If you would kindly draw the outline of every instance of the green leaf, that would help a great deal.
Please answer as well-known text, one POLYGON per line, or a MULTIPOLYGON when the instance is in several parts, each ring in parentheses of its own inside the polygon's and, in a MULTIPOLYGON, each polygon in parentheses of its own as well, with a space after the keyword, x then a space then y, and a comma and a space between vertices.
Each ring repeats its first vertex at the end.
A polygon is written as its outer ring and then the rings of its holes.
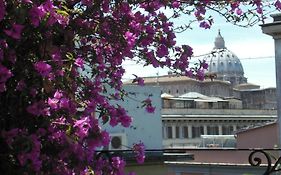
POLYGON ((65 16, 69 16, 69 13, 64 10, 57 9, 56 11, 57 13, 62 15, 65 16))

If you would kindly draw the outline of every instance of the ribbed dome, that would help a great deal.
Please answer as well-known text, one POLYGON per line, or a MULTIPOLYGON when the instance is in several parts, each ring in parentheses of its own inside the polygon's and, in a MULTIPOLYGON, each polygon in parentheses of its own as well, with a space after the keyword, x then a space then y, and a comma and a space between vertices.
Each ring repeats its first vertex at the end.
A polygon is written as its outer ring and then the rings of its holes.
POLYGON ((238 57, 232 52, 226 49, 214 49, 211 54, 207 56, 207 60, 210 60, 208 72, 212 73, 221 74, 229 74, 244 75, 244 71, 241 63, 238 57))
POLYGON ((219 30, 218 35, 215 39, 215 46, 211 53, 204 58, 209 62, 209 67, 208 72, 217 75, 217 79, 223 80, 225 81, 229 81, 234 85, 243 83, 247 82, 247 80, 244 76, 244 72, 243 67, 238 57, 232 52, 225 47, 225 43, 224 40, 219 30))

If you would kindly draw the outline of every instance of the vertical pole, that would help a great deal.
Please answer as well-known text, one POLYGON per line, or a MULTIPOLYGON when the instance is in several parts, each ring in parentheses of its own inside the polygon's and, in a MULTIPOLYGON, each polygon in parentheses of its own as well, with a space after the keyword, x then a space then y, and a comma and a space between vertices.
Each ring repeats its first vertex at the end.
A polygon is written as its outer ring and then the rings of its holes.
POLYGON ((191 139, 192 137, 192 125, 188 125, 188 139, 191 139))
POLYGON ((281 13, 271 15, 272 19, 273 17, 273 22, 271 23, 261 25, 263 33, 264 33, 273 37, 275 46, 275 58, 276 78, 276 93, 277 99, 277 113, 278 131, 279 145, 277 146, 281 147, 281 13))
POLYGON ((175 139, 176 137, 176 126, 174 124, 172 127, 172 138, 175 139))
MULTIPOLYGON (((279 147, 281 147, 281 38, 275 38, 275 59, 276 77, 276 82, 277 100, 277 113, 278 117, 277 122, 278 120, 278 124, 279 136, 278 134, 279 142, 279 147)), ((280 31, 281 33, 281 29, 280 27, 280 31)))
POLYGON ((222 125, 218 125, 219 131, 219 135, 223 135, 222 125))
POLYGON ((202 126, 204 127, 204 133, 202 134, 207 135, 208 135, 207 129, 207 125, 202 126))

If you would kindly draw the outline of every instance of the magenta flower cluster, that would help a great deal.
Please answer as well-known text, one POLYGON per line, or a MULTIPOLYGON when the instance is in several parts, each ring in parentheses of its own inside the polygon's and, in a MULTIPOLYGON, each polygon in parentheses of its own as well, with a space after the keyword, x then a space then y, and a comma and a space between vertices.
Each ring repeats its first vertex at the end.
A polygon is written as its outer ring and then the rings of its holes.
POLYGON ((145 107, 145 110, 149 113, 154 113, 156 108, 156 106, 155 108, 152 104, 152 100, 149 98, 145 99, 143 102, 142 100, 143 105, 141 106, 145 107))
MULTIPOLYGON (((176 44, 176 38, 174 25, 170 18, 164 13, 164 9, 171 8, 175 13, 174 17, 187 6, 191 9, 200 26, 207 29, 211 27, 213 20, 205 18, 208 6, 215 6, 214 1, 194 1, 191 5, 179 0, 129 1, 105 0, 101 1, 87 0, 0 0, 0 136, 0 171, 9 174, 56 174, 60 175, 87 174, 98 174, 124 175, 125 160, 119 157, 106 158, 98 155, 97 150, 109 145, 110 139, 109 133, 101 125, 108 122, 113 127, 118 125, 129 127, 132 122, 132 117, 127 114, 126 110, 115 101, 123 99, 124 94, 122 78, 125 71, 122 63, 126 60, 141 62, 154 67, 167 67, 176 72, 202 80, 204 79, 204 71, 209 67, 205 61, 200 61, 195 67, 190 67, 189 63, 193 52, 191 47, 187 45, 180 46, 176 44)), ((225 6, 229 8, 229 12, 238 15, 244 14, 240 6, 244 4, 237 1, 225 1, 225 6)), ((145 148, 143 143, 138 143, 133 146, 137 161, 143 164, 145 148)), ((263 2, 259 0, 251 0, 247 4, 255 8, 258 14, 263 14, 263 2)), ((149 97, 141 103, 148 113, 154 113, 156 109, 149 97)), ((144 80, 136 75, 133 81, 140 85, 144 85, 144 80)), ((281 8, 280 1, 278 0, 271 4, 277 9, 281 8)))
POLYGON ((145 145, 141 142, 139 143, 137 143, 133 145, 133 149, 132 149, 133 151, 136 155, 136 159, 139 164, 140 164, 144 163, 145 157, 145 145))

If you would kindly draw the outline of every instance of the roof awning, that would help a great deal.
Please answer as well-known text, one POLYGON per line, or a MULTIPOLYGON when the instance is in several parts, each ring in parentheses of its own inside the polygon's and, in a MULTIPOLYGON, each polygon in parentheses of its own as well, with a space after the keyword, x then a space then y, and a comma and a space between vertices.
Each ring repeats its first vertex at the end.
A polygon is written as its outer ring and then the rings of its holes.
POLYGON ((161 98, 173 98, 174 96, 170 94, 166 93, 162 93, 164 94, 161 94, 161 98))
POLYGON ((202 102, 221 102, 219 101, 224 102, 222 101, 227 101, 229 100, 215 99, 209 98, 211 99, 196 99, 193 101, 202 102))
POLYGON ((229 115, 225 114, 221 115, 216 114, 212 115, 208 114, 195 115, 197 114, 192 115, 178 114, 172 114, 174 115, 168 114, 162 114, 161 117, 166 120, 173 119, 185 120, 186 119, 197 119, 195 120, 204 119, 222 119, 226 120, 241 119, 257 119, 257 120, 261 119, 265 119, 269 120, 273 119, 277 119, 277 116, 275 115, 229 115))

